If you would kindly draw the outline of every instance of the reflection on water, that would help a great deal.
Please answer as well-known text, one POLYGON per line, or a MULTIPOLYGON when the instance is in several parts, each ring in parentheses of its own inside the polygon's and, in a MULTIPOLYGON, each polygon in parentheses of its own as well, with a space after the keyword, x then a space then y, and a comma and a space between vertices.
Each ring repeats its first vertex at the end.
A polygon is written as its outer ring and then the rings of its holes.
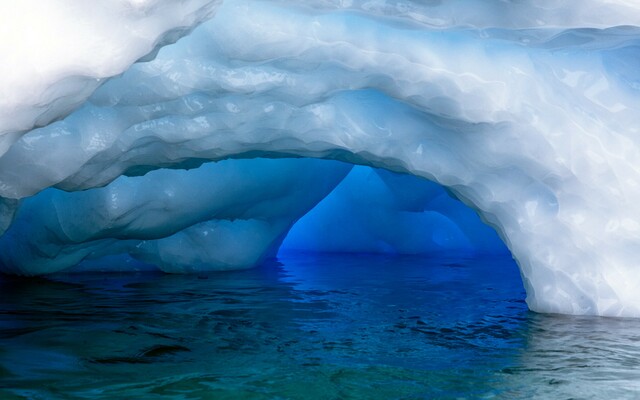
POLYGON ((527 311, 517 269, 511 259, 324 257, 290 256, 258 269, 196 276, 149 274, 127 275, 59 275, 47 280, 4 278, 0 283, 0 398, 56 399, 76 398, 261 399, 522 398, 633 398, 640 393, 640 320, 538 315, 527 311))

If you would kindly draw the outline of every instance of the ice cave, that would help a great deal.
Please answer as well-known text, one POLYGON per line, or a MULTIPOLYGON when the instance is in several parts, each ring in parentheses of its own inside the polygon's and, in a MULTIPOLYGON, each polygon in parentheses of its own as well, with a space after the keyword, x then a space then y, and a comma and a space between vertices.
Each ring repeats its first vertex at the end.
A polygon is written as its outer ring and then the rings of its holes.
POLYGON ((0 271, 10 280, 65 273, 162 271, 175 280, 212 271, 246 270, 270 263, 279 254, 352 254, 394 256, 427 256, 453 253, 514 258, 524 288, 528 308, 536 313, 640 318, 640 6, 634 0, 486 0, 299 0, 114 0, 94 2, 26 0, 0 3, 0 223, 0 271))
MULTIPOLYGON (((466 2, 427 2, 309 1, 294 5, 280 1, 191 1, 168 4, 158 1, 114 1, 95 7, 62 1, 41 8, 32 2, 4 6, 3 15, 33 12, 42 26, 36 34, 18 18, 8 21, 2 71, 0 190, 2 201, 1 271, 26 275, 50 273, 105 256, 121 254, 174 271, 249 267, 273 253, 292 224, 329 193, 347 173, 345 165, 287 160, 268 162, 258 158, 323 158, 410 174, 436 182, 472 209, 502 238, 518 263, 531 309, 543 312, 629 316, 640 316, 640 276, 636 271, 636 251, 640 244, 638 154, 638 9, 624 1, 590 3, 576 9, 568 2, 489 2, 475 12, 457 12, 466 2), (38 35, 46 36, 45 45, 30 53, 28 49, 38 35), (251 243, 245 250, 233 249, 239 243, 251 243), (73 24, 79 17, 91 24, 73 24)), ((432 244, 410 244, 398 251, 421 252, 432 244)), ((376 251, 382 246, 355 244, 352 248, 376 251)), ((464 243, 461 235, 458 245, 484 248, 485 243, 464 243)), ((425 231, 436 221, 422 214, 425 231)), ((445 224, 457 225, 443 213, 445 224)))

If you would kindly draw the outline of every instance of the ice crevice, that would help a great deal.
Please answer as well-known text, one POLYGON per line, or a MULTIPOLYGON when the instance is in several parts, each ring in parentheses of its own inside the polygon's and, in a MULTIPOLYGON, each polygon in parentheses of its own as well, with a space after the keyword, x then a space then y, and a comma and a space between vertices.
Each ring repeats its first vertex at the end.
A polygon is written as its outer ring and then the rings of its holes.
MULTIPOLYGON (((313 246, 350 251, 361 249, 415 253, 435 249, 493 250, 494 244, 463 228, 459 209, 445 201, 439 189, 380 171, 368 175, 349 164, 361 164, 423 178, 443 185, 495 229, 519 264, 530 308, 542 312, 640 317, 640 276, 636 260, 640 244, 639 105, 640 7, 624 1, 586 1, 579 6, 567 1, 484 2, 469 13, 467 2, 355 1, 311 1, 295 2, 247 0, 160 2, 112 1, 100 18, 91 10, 81 10, 90 20, 124 18, 132 29, 104 39, 100 30, 85 37, 95 59, 53 60, 39 80, 33 80, 35 63, 26 59, 23 72, 0 70, 3 99, 0 105, 0 231, 0 271, 28 275, 44 274, 71 268, 104 268, 97 260, 121 256, 123 268, 140 269, 153 265, 170 272, 249 267, 274 254, 295 222, 314 208, 308 229, 336 213, 353 214, 345 204, 356 204, 347 187, 369 190, 387 215, 401 216, 396 231, 416 240, 404 247, 383 236, 381 228, 363 223, 356 229, 372 239, 350 244, 323 242, 313 246), (415 227, 421 220, 431 234, 423 237, 415 227)), ((74 11, 66 1, 58 1, 56 19, 74 21, 74 11)), ((306 229, 284 241, 291 246, 310 247, 306 229)), ((17 57, 25 52, 2 50, 17 57)), ((71 55, 73 46, 62 46, 71 55)))

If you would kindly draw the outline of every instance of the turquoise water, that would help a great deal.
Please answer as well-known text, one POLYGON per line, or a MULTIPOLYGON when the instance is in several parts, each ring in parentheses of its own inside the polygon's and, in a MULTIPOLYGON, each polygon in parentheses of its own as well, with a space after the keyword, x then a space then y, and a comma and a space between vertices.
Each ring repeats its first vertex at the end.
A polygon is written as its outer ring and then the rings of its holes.
POLYGON ((0 282, 0 399, 135 399, 301 399, 546 398, 640 398, 640 320, 542 315, 528 312, 516 266, 510 258, 410 258, 310 256, 289 255, 258 269, 205 275, 113 274, 58 275, 47 279, 3 278, 0 282))

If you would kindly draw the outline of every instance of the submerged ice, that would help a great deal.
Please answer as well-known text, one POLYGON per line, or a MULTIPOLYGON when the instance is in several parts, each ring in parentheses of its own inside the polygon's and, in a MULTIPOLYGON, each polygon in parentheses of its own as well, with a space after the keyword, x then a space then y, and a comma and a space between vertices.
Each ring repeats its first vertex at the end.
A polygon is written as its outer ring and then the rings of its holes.
MULTIPOLYGON (((76 8, 60 0, 53 21, 35 37, 19 30, 5 53, 14 58, 1 69, 0 145, 0 269, 29 276, 73 268, 107 268, 115 260, 134 269, 154 265, 171 272, 248 267, 273 254, 295 221, 320 202, 287 239, 285 248, 333 251, 370 251, 421 253, 445 249, 497 252, 500 246, 451 200, 418 181, 424 178, 444 186, 497 232, 518 262, 531 310, 558 313, 640 316, 640 276, 636 259, 640 245, 640 143, 640 7, 624 0, 582 2, 534 0, 521 2, 317 1, 240 0, 167 2, 122 0, 104 3, 105 10, 81 8, 89 23, 126 27, 114 35, 70 29, 57 38, 46 29, 77 24, 76 8), (374 173, 381 181, 364 185, 359 166, 327 197, 349 171, 347 164, 283 158, 321 158, 371 166, 418 177, 398 178, 384 171, 374 173), (392 228, 376 226, 354 211, 379 208, 392 228), (313 231, 332 218, 345 227, 318 242, 313 231), (54 46, 49 59, 29 58, 29 49, 47 46, 45 36, 54 46), (348 185, 371 195, 360 209, 348 195, 348 185)), ((20 27, 21 6, 5 6, 2 15, 20 27)))

